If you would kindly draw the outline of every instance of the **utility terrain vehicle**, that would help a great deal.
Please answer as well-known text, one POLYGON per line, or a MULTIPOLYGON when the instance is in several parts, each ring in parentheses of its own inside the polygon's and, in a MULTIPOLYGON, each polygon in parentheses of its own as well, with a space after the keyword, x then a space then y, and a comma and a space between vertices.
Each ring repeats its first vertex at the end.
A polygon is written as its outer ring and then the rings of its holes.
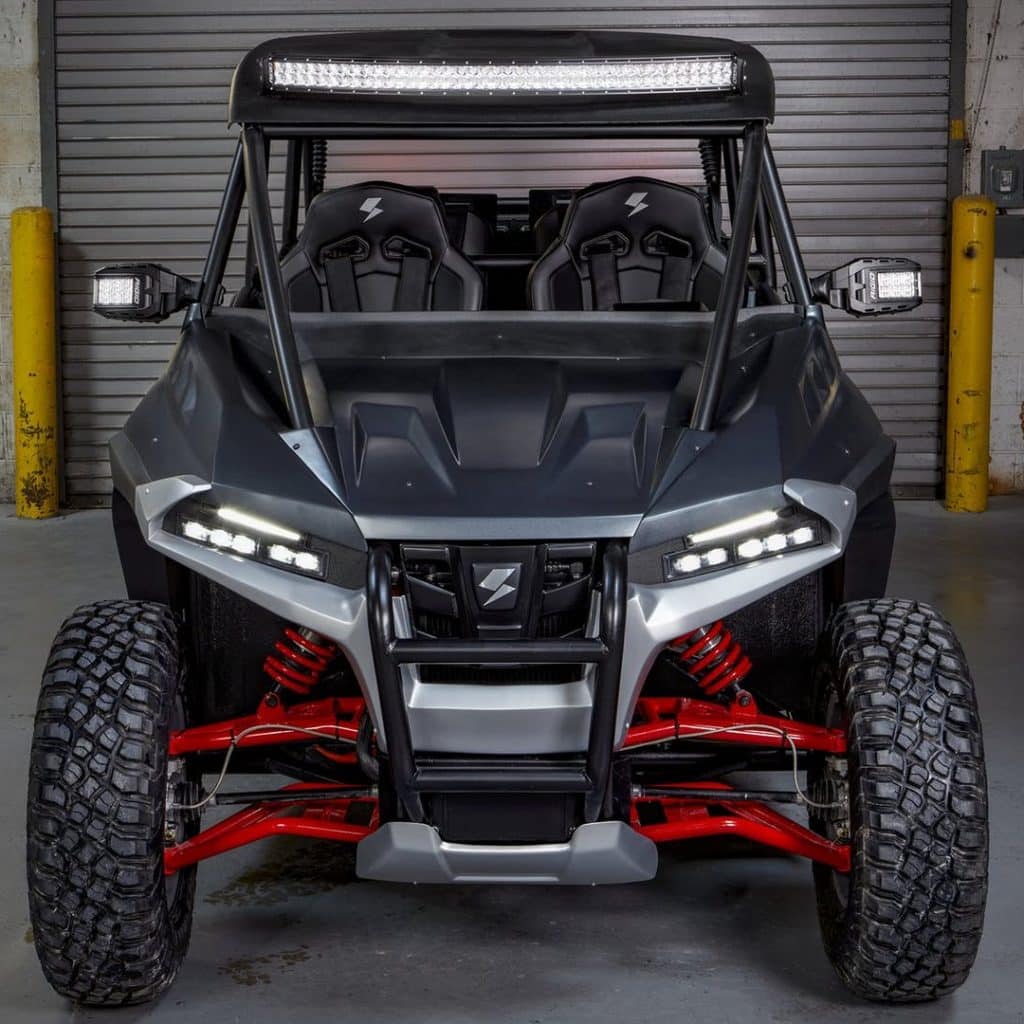
POLYGON ((805 271, 766 132, 775 110, 772 73, 759 51, 724 40, 630 33, 448 32, 326 35, 272 40, 246 55, 234 76, 229 117, 241 132, 202 277, 193 282, 157 264, 104 267, 95 276, 94 309, 104 316, 150 321, 186 309, 180 341, 166 372, 111 442, 114 526, 129 597, 80 607, 61 628, 45 671, 32 750, 28 847, 31 917, 42 968, 57 991, 87 1004, 148 1000, 172 982, 188 946, 197 862, 269 836, 303 836, 354 844, 359 877, 393 882, 587 884, 647 881, 658 869, 657 843, 733 836, 812 859, 824 945, 843 982, 865 998, 910 1002, 947 994, 966 978, 978 945, 986 888, 986 783, 973 684, 953 630, 927 605, 884 597, 895 522, 889 482, 895 446, 837 361, 822 307, 867 315, 909 309, 920 303, 920 268, 908 260, 862 258, 812 281, 805 271), (696 173, 693 187, 639 176, 522 196, 452 194, 382 180, 328 189, 327 172, 352 138, 673 139, 696 173), (227 306, 222 283, 244 202, 248 206, 246 275, 227 306))

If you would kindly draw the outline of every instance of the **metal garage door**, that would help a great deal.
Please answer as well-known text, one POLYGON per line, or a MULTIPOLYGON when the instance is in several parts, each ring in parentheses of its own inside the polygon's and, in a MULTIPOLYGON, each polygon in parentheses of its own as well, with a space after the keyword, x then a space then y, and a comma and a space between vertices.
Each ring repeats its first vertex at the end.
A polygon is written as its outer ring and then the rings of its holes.
MULTIPOLYGON (((809 267, 814 273, 859 254, 887 253, 913 256, 926 268, 925 304, 914 315, 858 323, 830 313, 842 359, 899 442, 896 479, 902 491, 933 491, 939 480, 950 21, 949 3, 840 0, 776 3, 649 0, 635 7, 616 0, 523 0, 494 4, 464 0, 377 0, 372 4, 301 0, 56 0, 55 41, 65 445, 68 502, 77 506, 104 503, 110 494, 106 442, 161 371, 171 351, 177 326, 117 325, 91 314, 89 274, 101 263, 151 258, 193 275, 201 265, 234 142, 224 123, 229 74, 243 51, 274 35, 334 29, 532 26, 651 29, 725 35, 761 47, 776 69, 779 115, 773 140, 809 267)), ((373 175, 456 189, 525 190, 529 185, 578 186, 632 169, 670 178, 680 174, 680 159, 669 144, 608 143, 581 150, 577 143, 417 143, 353 144, 332 184, 373 175)))

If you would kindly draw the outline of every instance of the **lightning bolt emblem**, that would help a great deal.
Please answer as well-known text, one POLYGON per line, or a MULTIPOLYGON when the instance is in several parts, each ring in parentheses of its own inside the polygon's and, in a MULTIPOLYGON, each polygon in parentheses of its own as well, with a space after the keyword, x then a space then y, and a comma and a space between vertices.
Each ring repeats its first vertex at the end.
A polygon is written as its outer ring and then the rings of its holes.
POLYGON ((645 209, 650 205, 645 202, 648 192, 633 192, 625 201, 625 205, 631 208, 630 212, 626 217, 631 217, 645 209))
POLYGON ((485 607, 497 601, 510 594, 514 593, 516 588, 505 583, 517 571, 513 566, 504 568, 494 568, 479 582, 478 587, 483 590, 492 591, 491 596, 483 603, 485 607))
POLYGON ((381 197, 369 197, 359 206, 360 211, 366 214, 363 222, 364 224, 383 212, 381 205, 381 197))

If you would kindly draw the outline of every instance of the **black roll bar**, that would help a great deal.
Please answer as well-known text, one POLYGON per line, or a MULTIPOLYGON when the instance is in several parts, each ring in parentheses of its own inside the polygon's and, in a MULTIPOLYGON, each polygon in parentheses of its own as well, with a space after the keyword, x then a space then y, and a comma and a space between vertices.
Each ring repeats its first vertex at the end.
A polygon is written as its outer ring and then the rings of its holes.
POLYGON ((728 256, 700 383, 691 419, 691 429, 707 432, 713 427, 723 383, 727 359, 747 278, 749 258, 765 151, 766 127, 762 121, 749 125, 744 136, 742 169, 736 191, 736 202, 732 210, 732 229, 728 256))
POLYGON ((298 228, 299 191, 303 157, 301 141, 292 139, 287 143, 286 168, 282 222, 282 236, 281 253, 282 257, 296 243, 298 228))
POLYGON ((814 305, 809 282, 788 208, 785 202, 782 186, 770 143, 766 138, 763 181, 762 186, 769 215, 778 244, 787 280, 795 303, 806 308, 814 305))
POLYGON ((679 124, 665 123, 657 126, 640 124, 617 124, 609 123, 593 126, 546 124, 502 125, 500 129, 488 124, 473 125, 465 124, 440 125, 423 124, 414 126, 381 122, 370 125, 352 125, 339 122, 330 124, 294 122, 261 125, 260 129, 268 139, 286 138, 363 140, 392 139, 408 139, 489 140, 514 138, 529 139, 663 139, 667 138, 688 139, 711 137, 742 137, 748 121, 679 124))
MULTIPOLYGON (((700 385, 690 422, 692 430, 713 430, 724 378, 729 349, 747 277, 749 252, 755 229, 764 236, 764 213, 768 214, 795 304, 814 310, 813 298, 767 135, 765 122, 757 121, 745 126, 742 167, 737 174, 735 138, 728 138, 724 151, 733 222, 730 249, 700 385)), ((234 158, 202 280, 201 303, 204 314, 211 308, 223 273, 244 194, 248 196, 250 217, 249 245, 259 270, 277 367, 291 424, 294 429, 306 429, 314 425, 282 282, 267 183, 267 147, 270 135, 257 126, 247 125, 234 158)), ((300 175, 308 194, 312 141, 308 136, 289 150, 289 192, 296 192, 300 175)), ((730 136, 737 127, 721 125, 672 129, 668 126, 664 133, 677 137, 730 136)), ((451 131, 445 137, 472 137, 479 133, 451 131)), ((289 216, 285 241, 294 229, 289 216)), ((301 126, 291 126, 286 130, 301 135, 301 126)), ((767 245, 766 258, 772 259, 771 247, 767 245)), ((275 137, 286 132, 277 127, 275 137)))
POLYGON ((213 233, 210 247, 200 282, 199 303, 204 316, 210 312, 218 294, 238 221, 245 190, 245 186, 242 147, 239 141, 235 151, 213 233))
POLYGON ((242 133, 242 141, 249 208, 250 232, 259 271, 277 368, 291 425, 295 429, 309 429, 314 425, 308 395, 305 387, 280 270, 267 182, 267 156, 264 134, 256 127, 247 124, 242 133))

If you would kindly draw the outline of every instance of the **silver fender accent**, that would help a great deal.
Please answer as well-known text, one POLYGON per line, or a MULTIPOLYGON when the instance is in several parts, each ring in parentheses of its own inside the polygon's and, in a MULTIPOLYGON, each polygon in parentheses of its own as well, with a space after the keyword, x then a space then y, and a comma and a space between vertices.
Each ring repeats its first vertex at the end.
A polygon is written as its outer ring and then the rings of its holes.
POLYGON ((367 703, 370 716, 379 735, 383 736, 368 624, 365 592, 340 587, 277 569, 230 553, 209 549, 164 530, 162 525, 165 514, 175 505, 189 496, 209 490, 211 485, 197 477, 181 476, 142 483, 135 488, 134 505, 137 518, 148 544, 169 558, 199 573, 290 622, 315 630, 333 641, 345 650, 367 703))
POLYGON ((843 553, 856 516, 856 493, 843 486, 791 478, 783 486, 788 497, 824 518, 832 528, 829 541, 812 549, 778 556, 692 580, 654 585, 628 585, 624 650, 616 728, 616 746, 623 743, 641 688, 657 656, 668 642, 690 631, 713 622, 834 561, 843 553))
POLYGON ((600 822, 580 825, 567 843, 524 845, 465 844, 445 842, 431 825, 409 822, 388 822, 358 844, 356 869, 359 877, 382 881, 410 883, 493 883, 576 885, 614 884, 652 880, 658 870, 658 852, 654 843, 622 822, 600 822))

